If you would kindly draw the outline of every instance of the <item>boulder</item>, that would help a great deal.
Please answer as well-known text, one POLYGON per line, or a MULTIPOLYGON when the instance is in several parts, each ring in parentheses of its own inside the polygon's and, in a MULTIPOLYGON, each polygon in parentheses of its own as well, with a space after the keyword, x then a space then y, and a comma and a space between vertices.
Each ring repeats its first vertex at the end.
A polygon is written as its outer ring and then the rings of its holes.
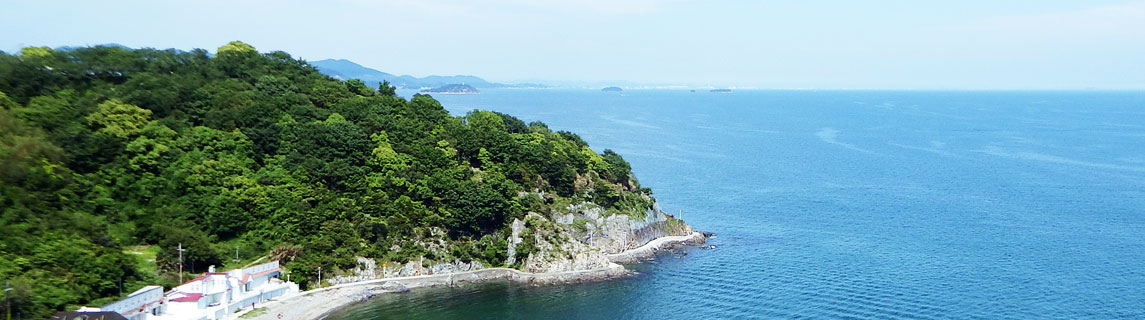
POLYGON ((387 292, 398 293, 406 293, 410 291, 408 287, 401 283, 396 281, 389 281, 384 283, 380 286, 382 290, 387 292))
POLYGON ((431 267, 431 274, 441 274, 452 273, 458 270, 457 266, 450 264, 438 264, 431 267))

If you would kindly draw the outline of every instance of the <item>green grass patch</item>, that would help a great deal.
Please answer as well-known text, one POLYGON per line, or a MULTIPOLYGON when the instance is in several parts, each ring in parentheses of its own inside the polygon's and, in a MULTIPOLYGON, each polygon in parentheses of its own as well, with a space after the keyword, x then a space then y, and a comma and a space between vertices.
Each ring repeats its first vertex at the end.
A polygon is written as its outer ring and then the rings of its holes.
POLYGON ((253 264, 268 262, 265 249, 238 239, 230 239, 232 240, 218 241, 212 244, 212 248, 217 252, 222 259, 223 265, 218 268, 220 270, 228 270, 247 267, 253 264), (236 260, 236 248, 238 254, 236 260), (258 260, 263 257, 263 260, 258 260))
POLYGON ((253 318, 266 314, 268 311, 268 309, 264 307, 258 307, 260 308, 256 308, 251 311, 244 314, 239 317, 244 319, 253 318))
POLYGON ((154 245, 139 245, 137 246, 133 246, 126 248, 123 252, 136 257, 138 269, 146 274, 157 275, 158 271, 156 259, 157 254, 160 248, 154 245))

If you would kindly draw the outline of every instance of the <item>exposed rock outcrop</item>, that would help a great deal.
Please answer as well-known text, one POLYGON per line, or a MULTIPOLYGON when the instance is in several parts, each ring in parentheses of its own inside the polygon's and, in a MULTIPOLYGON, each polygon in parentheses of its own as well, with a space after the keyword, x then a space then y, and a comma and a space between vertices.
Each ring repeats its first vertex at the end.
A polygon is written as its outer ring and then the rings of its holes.
POLYGON ((669 236, 693 235, 692 228, 674 217, 664 212, 655 204, 641 216, 613 214, 591 203, 568 205, 565 211, 553 213, 548 217, 530 211, 524 220, 514 220, 511 225, 512 234, 509 238, 509 257, 507 265, 514 265, 523 250, 529 250, 528 255, 521 263, 521 270, 536 273, 547 273, 602 268, 610 263, 608 256, 645 245, 653 239, 669 236))
POLYGON ((524 236, 531 237, 534 248, 522 265, 522 270, 534 273, 553 273, 604 268, 609 266, 609 260, 600 251, 572 238, 557 225, 548 219, 536 213, 529 213, 526 219, 526 224, 532 232, 525 232, 524 236))
POLYGON ((507 252, 508 258, 505 265, 514 265, 516 262, 516 255, 517 251, 516 248, 523 240, 521 234, 525 228, 525 224, 523 220, 516 219, 510 224, 511 234, 508 240, 508 245, 507 252))
POLYGON ((613 254, 641 246, 653 239, 666 236, 686 235, 693 232, 692 228, 674 217, 662 211, 657 203, 652 208, 645 210, 643 217, 631 215, 615 214, 610 215, 603 209, 589 203, 568 206, 568 213, 560 214, 558 218, 553 219, 558 223, 570 227, 569 231, 577 236, 580 241, 600 250, 606 254, 613 254))
MULTIPOLYGON (((662 211, 656 203, 642 212, 631 212, 620 214, 602 208, 592 203, 585 202, 569 205, 563 210, 544 215, 530 211, 524 218, 512 221, 509 229, 506 265, 528 273, 541 274, 556 274, 588 270, 600 270, 614 267, 613 262, 626 263, 654 255, 659 247, 621 255, 617 254, 644 246, 654 239, 665 237, 698 235, 698 239, 679 239, 675 242, 694 244, 702 243, 704 237, 676 218, 662 211)), ((424 257, 398 265, 384 265, 380 268, 374 260, 358 257, 356 268, 326 280, 331 285, 389 278, 461 273, 487 268, 480 262, 453 261, 445 264, 438 261, 427 261, 424 257)), ((411 244, 433 252, 445 251, 446 246, 444 240, 445 234, 439 230, 430 230, 430 236, 411 244)))
POLYGON ((446 274, 479 270, 487 268, 481 262, 477 261, 466 262, 460 261, 454 261, 450 263, 440 263, 427 267, 423 267, 424 258, 414 261, 410 261, 403 265, 378 268, 376 262, 372 259, 361 257, 357 257, 358 267, 352 270, 346 275, 340 275, 324 280, 330 285, 334 285, 388 278, 446 274))

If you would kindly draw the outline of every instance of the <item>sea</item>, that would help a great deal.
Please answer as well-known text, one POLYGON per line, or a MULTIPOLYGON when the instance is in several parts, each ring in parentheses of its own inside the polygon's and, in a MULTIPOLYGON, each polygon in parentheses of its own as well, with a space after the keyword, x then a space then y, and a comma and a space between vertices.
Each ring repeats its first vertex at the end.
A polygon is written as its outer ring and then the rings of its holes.
POLYGON ((701 230, 715 233, 710 249, 692 248, 629 267, 637 274, 617 280, 569 285, 530 286, 495 283, 455 288, 433 288, 375 298, 337 311, 331 319, 1145 319, 1145 92, 1077 91, 801 91, 737 90, 728 94, 681 90, 631 90, 623 91, 498 89, 471 95, 435 96, 455 116, 477 109, 498 111, 579 134, 597 152, 610 148, 628 160, 641 184, 652 189, 662 208, 701 230))

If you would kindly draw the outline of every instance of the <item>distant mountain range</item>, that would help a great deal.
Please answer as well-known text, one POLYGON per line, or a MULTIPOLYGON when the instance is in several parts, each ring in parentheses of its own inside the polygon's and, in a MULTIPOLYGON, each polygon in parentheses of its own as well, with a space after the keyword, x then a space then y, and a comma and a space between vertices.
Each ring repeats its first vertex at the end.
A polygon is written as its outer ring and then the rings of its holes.
MULTIPOLYGON (((461 84, 477 88, 548 88, 552 86, 533 83, 505 84, 486 81, 479 77, 468 75, 441 76, 433 75, 420 78, 407 75, 395 75, 366 67, 345 59, 327 59, 307 62, 316 67, 320 73, 342 80, 357 79, 361 80, 371 87, 376 87, 380 82, 387 81, 398 88, 415 89, 423 89, 444 87, 448 85, 461 84)), ((116 43, 107 43, 88 46, 62 46, 54 49, 61 51, 69 51, 89 47, 116 47, 126 49, 133 48, 116 43)))
POLYGON ((405 75, 398 76, 366 67, 345 59, 325 59, 327 60, 309 61, 309 63, 317 68, 319 72, 341 80, 358 79, 372 87, 384 81, 388 81, 396 87, 413 89, 424 88, 434 88, 454 84, 462 84, 478 88, 535 88, 548 86, 537 84, 506 84, 490 82, 475 76, 466 75, 444 76, 429 76, 421 78, 405 75))
MULTIPOLYGON (((134 49, 117 43, 104 43, 106 44, 101 44, 90 46, 91 47, 117 47, 123 49, 134 49)), ((56 48, 53 50, 60 51, 70 51, 78 49, 90 47, 88 46, 61 46, 56 48)))

